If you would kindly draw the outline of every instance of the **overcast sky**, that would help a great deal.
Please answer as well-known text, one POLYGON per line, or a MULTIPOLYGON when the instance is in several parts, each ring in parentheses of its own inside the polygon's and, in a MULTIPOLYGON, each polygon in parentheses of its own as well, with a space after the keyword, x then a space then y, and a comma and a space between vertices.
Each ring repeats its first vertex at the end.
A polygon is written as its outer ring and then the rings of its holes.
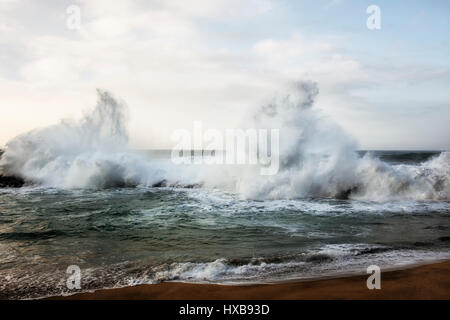
POLYGON ((135 0, 107 1, 0 0, 0 147, 16 135, 28 130, 58 122, 62 118, 78 117, 95 104, 95 88, 104 88, 128 103, 129 109, 131 146, 135 148, 171 148, 170 134, 177 128, 191 129, 193 120, 201 120, 210 128, 236 127, 248 110, 266 99, 283 84, 293 80, 312 80, 318 83, 320 92, 316 107, 325 115, 332 117, 357 139, 363 149, 450 149, 450 1, 364 1, 334 0, 312 1, 258 0, 139 1, 135 0), (381 10, 381 30, 368 30, 366 8, 372 4, 378 5, 381 10), (81 28, 76 31, 67 27, 67 8, 71 5, 80 6, 81 28))

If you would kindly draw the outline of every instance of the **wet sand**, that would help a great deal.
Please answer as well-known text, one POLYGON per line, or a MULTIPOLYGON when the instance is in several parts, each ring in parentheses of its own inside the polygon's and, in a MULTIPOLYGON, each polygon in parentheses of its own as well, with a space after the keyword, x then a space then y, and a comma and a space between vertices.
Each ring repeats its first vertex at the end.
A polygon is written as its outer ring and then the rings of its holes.
POLYGON ((450 261, 404 269, 400 270, 381 272, 381 290, 367 290, 366 281, 369 275, 353 276, 329 279, 291 282, 274 284, 238 285, 195 284, 170 282, 150 285, 141 285, 130 287, 100 290, 90 293, 81 293, 70 296, 49 298, 53 299, 96 300, 126 299, 141 300, 152 299, 171 300, 222 299, 226 300, 233 299, 284 299, 289 300, 296 299, 450 299, 450 261))

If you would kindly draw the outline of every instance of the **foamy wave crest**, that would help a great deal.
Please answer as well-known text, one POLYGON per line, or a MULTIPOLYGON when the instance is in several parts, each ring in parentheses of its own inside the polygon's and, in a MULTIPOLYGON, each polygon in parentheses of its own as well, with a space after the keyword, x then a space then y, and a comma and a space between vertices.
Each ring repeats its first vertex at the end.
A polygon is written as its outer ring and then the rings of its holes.
POLYGON ((143 185, 147 186, 176 185, 200 185, 230 190, 248 199, 293 199, 309 197, 348 198, 381 201, 396 199, 429 200, 450 200, 450 152, 443 152, 437 157, 419 165, 391 165, 376 158, 369 153, 361 158, 357 153, 358 143, 331 119, 321 114, 313 105, 319 91, 314 82, 296 82, 286 91, 251 113, 251 117, 244 125, 248 127, 280 130, 279 148, 280 152, 280 165, 278 173, 272 176, 261 176, 258 168, 250 166, 242 167, 237 166, 175 165, 169 159, 163 160, 152 159, 128 149, 125 107, 107 92, 98 90, 98 102, 94 110, 79 121, 63 121, 47 128, 37 129, 19 136, 10 141, 0 161, 0 167, 4 173, 47 186, 62 188, 100 188, 143 185))
POLYGON ((373 157, 370 153, 360 158, 356 151, 358 146, 357 142, 329 118, 322 116, 318 110, 313 108, 314 101, 318 93, 317 84, 310 82, 297 82, 284 93, 276 97, 272 101, 255 112, 254 122, 257 127, 280 128, 280 168, 278 174, 269 176, 242 174, 237 184, 237 191, 247 198, 260 199, 291 199, 309 197, 354 198, 382 201, 396 199, 433 200, 450 200, 450 152, 444 152, 438 157, 420 165, 391 165, 373 157))
POLYGON ((406 199, 417 200, 450 200, 450 152, 442 152, 439 156, 434 158, 419 165, 390 165, 372 157, 370 154, 365 156, 359 161, 356 170, 356 176, 355 187, 352 197, 364 200, 387 200, 391 199, 396 200, 406 199))
POLYGON ((354 187, 355 171, 358 161, 356 151, 358 146, 357 142, 329 118, 322 116, 320 112, 312 107, 319 91, 316 84, 312 82, 299 82, 290 86, 287 91, 279 95, 255 112, 254 121, 256 127, 276 128, 280 130, 279 146, 280 150, 280 166, 278 174, 271 176, 245 177, 241 179, 238 187, 240 192, 247 197, 268 199, 314 197, 337 197, 354 187))
POLYGON ((9 142, 0 162, 1 169, 6 175, 18 176, 32 182, 46 186, 64 188, 84 188, 88 187, 101 188, 127 186, 132 186, 143 183, 148 184, 156 183, 166 176, 161 169, 151 165, 144 156, 128 150, 128 137, 126 125, 126 110, 124 104, 116 100, 106 91, 98 90, 98 103, 92 112, 86 115, 79 121, 62 121, 58 124, 40 129, 36 129, 15 138, 9 142))
POLYGON ((385 268, 416 263, 448 259, 449 253, 441 250, 432 252, 419 250, 401 249, 395 249, 387 247, 364 244, 342 244, 340 245, 327 245, 322 248, 303 253, 295 257, 254 258, 250 259, 228 259, 222 258, 210 262, 196 263, 189 262, 181 263, 173 263, 155 271, 151 280, 147 278, 143 281, 136 283, 155 283, 166 281, 205 282, 218 283, 257 283, 275 281, 282 279, 285 281, 291 279, 314 278, 353 273, 357 274, 365 271, 368 265, 376 264, 385 268))

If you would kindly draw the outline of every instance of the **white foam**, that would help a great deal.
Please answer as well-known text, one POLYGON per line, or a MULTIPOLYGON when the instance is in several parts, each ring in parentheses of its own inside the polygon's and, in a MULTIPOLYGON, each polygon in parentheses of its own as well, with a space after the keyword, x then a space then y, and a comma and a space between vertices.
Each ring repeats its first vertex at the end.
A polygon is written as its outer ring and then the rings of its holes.
POLYGON ((390 165, 375 158, 369 153, 360 159, 356 152, 359 144, 336 124, 313 107, 318 90, 316 84, 309 82, 298 82, 264 106, 254 111, 245 127, 280 129, 280 171, 274 176, 260 176, 258 167, 246 166, 175 165, 169 160, 148 158, 143 154, 130 151, 127 144, 128 139, 124 104, 118 102, 107 92, 99 91, 99 99, 96 108, 79 121, 63 121, 59 124, 26 133, 11 140, 0 161, 0 166, 6 174, 19 176, 48 187, 65 188, 101 188, 114 186, 151 185, 164 180, 173 185, 182 184, 202 184, 206 188, 217 188, 239 194, 241 198, 270 200, 307 198, 311 197, 328 198, 350 197, 354 199, 374 201, 409 200, 450 200, 450 152, 443 152, 437 157, 419 165, 390 165))
POLYGON ((163 281, 182 281, 198 283, 206 282, 215 283, 256 283, 297 279, 306 279, 335 276, 345 274, 365 274, 367 266, 374 264, 378 265, 384 270, 416 264, 444 260, 448 260, 450 256, 449 252, 439 251, 407 250, 396 250, 360 255, 361 249, 382 248, 384 247, 364 244, 342 244, 340 245, 329 245, 307 253, 307 256, 325 255, 332 259, 327 260, 295 261, 295 260, 276 263, 269 263, 263 262, 257 263, 253 261, 247 264, 237 266, 229 264, 225 258, 203 263, 174 263, 165 270, 157 272, 151 283, 163 281))

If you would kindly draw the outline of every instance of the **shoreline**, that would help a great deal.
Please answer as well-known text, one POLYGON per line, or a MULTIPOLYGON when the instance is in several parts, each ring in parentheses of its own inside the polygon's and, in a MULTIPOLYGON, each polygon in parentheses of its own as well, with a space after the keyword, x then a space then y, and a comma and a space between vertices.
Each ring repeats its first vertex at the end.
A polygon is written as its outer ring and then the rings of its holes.
POLYGON ((414 300, 423 299, 429 299, 450 300, 450 261, 445 261, 422 265, 406 266, 400 269, 381 271, 381 290, 368 290, 365 282, 370 275, 358 275, 310 280, 306 279, 276 283, 231 285, 215 284, 198 284, 182 282, 164 282, 156 284, 147 284, 120 288, 102 289, 92 292, 77 293, 69 296, 58 296, 45 298, 49 300, 304 300, 327 299, 382 299, 395 300, 410 299, 414 300))

